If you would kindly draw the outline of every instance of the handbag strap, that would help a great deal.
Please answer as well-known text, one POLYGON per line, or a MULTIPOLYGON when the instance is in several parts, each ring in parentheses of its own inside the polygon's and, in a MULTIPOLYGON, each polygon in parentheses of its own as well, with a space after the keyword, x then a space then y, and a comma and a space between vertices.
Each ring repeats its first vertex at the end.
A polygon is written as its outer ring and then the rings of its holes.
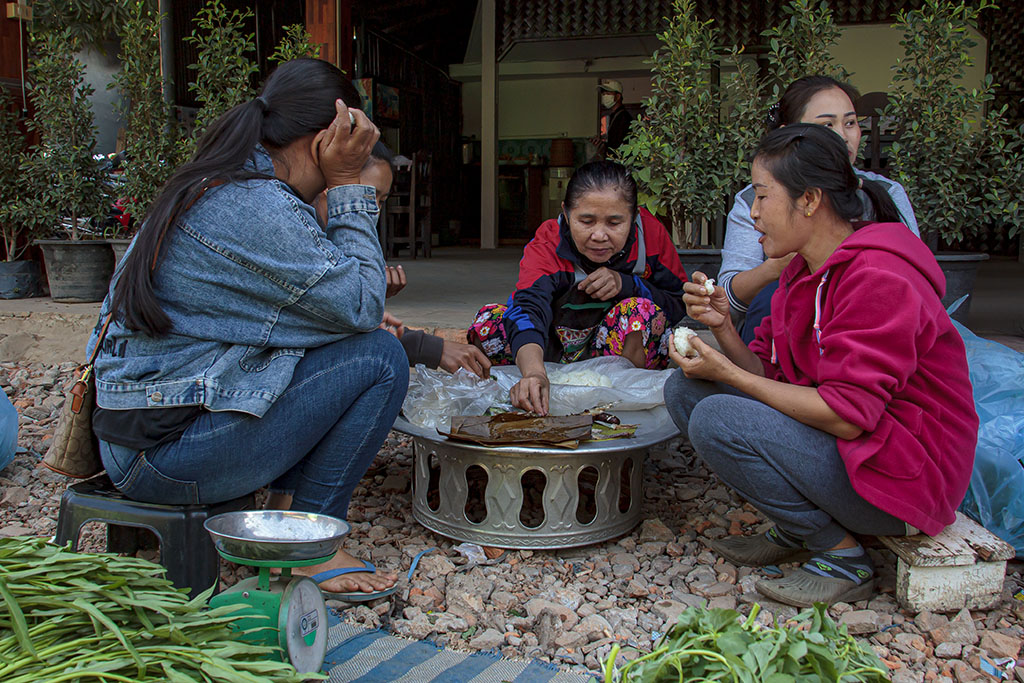
POLYGON ((104 322, 95 346, 90 354, 86 363, 87 366, 92 366, 105 337, 107 331, 113 315, 111 311, 107 316, 104 322))

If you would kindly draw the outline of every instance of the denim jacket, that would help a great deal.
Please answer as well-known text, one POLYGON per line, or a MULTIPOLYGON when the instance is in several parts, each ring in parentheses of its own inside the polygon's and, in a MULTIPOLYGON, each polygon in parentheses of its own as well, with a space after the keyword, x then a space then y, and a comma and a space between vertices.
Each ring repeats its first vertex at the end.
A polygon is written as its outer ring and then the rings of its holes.
MULTIPOLYGON (((288 385, 304 350, 377 328, 383 316, 385 287, 384 261, 375 228, 378 211, 372 186, 352 185, 331 188, 327 194, 328 215, 326 232, 318 223, 314 209, 279 180, 251 180, 212 187, 178 220, 177 227, 167 233, 154 277, 155 294, 174 325, 168 336, 156 338, 130 330, 114 318, 94 363, 98 406, 109 409, 155 408, 196 405, 215 411, 238 411, 261 417, 288 385)), ((247 166, 272 177, 274 171, 270 156, 258 145, 247 166)), ((107 316, 119 268, 101 308, 100 322, 107 316)), ((95 345, 101 324, 97 322, 86 351, 95 345)))

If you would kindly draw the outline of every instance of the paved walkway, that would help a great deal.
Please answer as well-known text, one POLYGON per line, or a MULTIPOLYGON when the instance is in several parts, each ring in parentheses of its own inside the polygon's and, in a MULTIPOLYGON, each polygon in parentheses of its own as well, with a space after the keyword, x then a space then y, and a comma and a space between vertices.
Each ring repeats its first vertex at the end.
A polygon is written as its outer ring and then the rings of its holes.
MULTIPOLYGON (((477 310, 486 303, 504 302, 515 287, 522 248, 514 247, 486 251, 471 247, 435 248, 431 259, 394 259, 390 264, 404 266, 409 284, 406 289, 388 301, 388 310, 409 325, 455 338, 467 328, 477 310)), ((53 362, 62 356, 68 360, 77 360, 72 349, 84 347, 84 341, 98 314, 99 304, 58 304, 47 298, 0 301, 0 361, 21 359, 53 362)), ((978 333, 1024 351, 1024 264, 1008 259, 990 259, 980 267, 970 314, 970 328, 978 333)))

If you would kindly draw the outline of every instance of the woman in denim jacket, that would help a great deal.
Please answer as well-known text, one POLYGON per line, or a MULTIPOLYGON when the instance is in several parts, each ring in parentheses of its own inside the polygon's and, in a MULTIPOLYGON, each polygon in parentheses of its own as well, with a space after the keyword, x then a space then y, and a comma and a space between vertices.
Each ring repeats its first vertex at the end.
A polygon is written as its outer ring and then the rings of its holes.
MULTIPOLYGON (((217 503, 267 487, 295 491, 291 509, 345 517, 353 489, 368 468, 398 414, 407 386, 408 364, 397 338, 378 328, 384 311, 385 266, 375 229, 378 210, 373 188, 359 184, 360 171, 380 133, 359 109, 358 93, 335 66, 304 58, 283 64, 269 77, 259 97, 235 107, 211 123, 199 141, 194 156, 170 177, 117 271, 102 307, 100 322, 114 313, 95 363, 97 402, 94 424, 104 464, 115 486, 132 499, 166 504, 217 503), (320 226, 310 202, 327 187, 327 225, 320 226)), ((314 575, 326 592, 371 592, 393 586, 396 577, 373 573, 371 567, 341 550, 329 563, 294 571, 314 575)), ((99 338, 100 323, 88 343, 91 350, 99 338)))

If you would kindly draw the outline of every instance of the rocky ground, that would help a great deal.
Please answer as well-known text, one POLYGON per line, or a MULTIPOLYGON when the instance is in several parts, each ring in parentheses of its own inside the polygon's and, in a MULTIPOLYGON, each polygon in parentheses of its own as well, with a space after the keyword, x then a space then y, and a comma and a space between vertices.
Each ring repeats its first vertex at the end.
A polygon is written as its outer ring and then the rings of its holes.
MULTIPOLYGON (((344 544, 348 550, 385 568, 404 572, 421 549, 437 548, 423 558, 412 580, 391 598, 355 608, 334 602, 344 619, 369 627, 385 627, 397 634, 462 649, 497 650, 510 657, 534 657, 593 672, 615 642, 627 647, 622 656, 631 657, 648 648, 686 606, 707 604, 747 612, 753 602, 761 602, 760 620, 791 617, 797 610, 759 597, 752 586, 763 571, 733 566, 706 549, 704 540, 764 527, 761 517, 707 472, 684 440, 650 451, 645 474, 644 523, 617 542, 560 551, 512 551, 477 562, 454 549, 456 543, 427 531, 411 519, 410 486, 413 448, 409 439, 393 432, 355 494, 349 516, 354 528, 344 544)), ((1005 581, 1003 599, 995 609, 947 615, 905 612, 895 602, 895 560, 890 551, 874 547, 871 552, 879 569, 881 592, 872 601, 832 606, 831 614, 874 647, 898 683, 996 680, 983 672, 985 660, 1016 659, 1007 677, 1024 682, 1024 659, 1019 659, 1024 638, 1024 602, 1012 598, 1024 585, 1024 564, 1011 562, 1005 581)), ((0 473, 0 535, 53 535, 61 493, 68 481, 39 466, 40 454, 46 451, 63 398, 60 390, 74 366, 0 363, 0 385, 21 413, 18 457, 0 473)), ((102 528, 92 527, 85 533, 84 548, 102 550, 102 528)), ((223 578, 232 583, 245 571, 226 566, 223 578)))

